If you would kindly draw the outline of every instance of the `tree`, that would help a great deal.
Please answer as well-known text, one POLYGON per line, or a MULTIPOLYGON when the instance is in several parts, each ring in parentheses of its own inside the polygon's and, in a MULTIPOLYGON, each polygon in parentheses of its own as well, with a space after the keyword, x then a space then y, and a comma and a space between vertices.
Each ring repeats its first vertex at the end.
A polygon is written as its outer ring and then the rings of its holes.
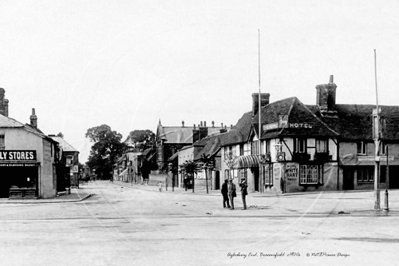
POLYGON ((202 163, 202 168, 204 169, 205 173, 206 185, 206 189, 207 193, 209 193, 208 184, 208 178, 207 173, 208 175, 208 170, 212 169, 213 167, 213 160, 209 155, 203 154, 202 155, 199 161, 202 163))
POLYGON ((128 148, 126 144, 121 142, 122 137, 123 136, 119 133, 110 129, 112 128, 107 125, 103 124, 103 125, 91 128, 87 130, 86 136, 91 142, 95 142, 91 149, 87 164, 91 169, 95 169, 98 176, 103 179, 107 179, 111 177, 113 165, 115 164, 117 160, 123 153, 128 148))
POLYGON ((135 130, 130 132, 125 142, 130 142, 136 150, 141 151, 143 151, 154 146, 155 142, 155 135, 152 131, 147 129, 148 130, 135 130))
POLYGON ((190 178, 192 178, 193 186, 193 194, 194 192, 194 174, 198 174, 197 173, 199 169, 199 168, 197 163, 191 160, 186 160, 181 166, 180 164, 181 170, 184 174, 185 174, 190 178))

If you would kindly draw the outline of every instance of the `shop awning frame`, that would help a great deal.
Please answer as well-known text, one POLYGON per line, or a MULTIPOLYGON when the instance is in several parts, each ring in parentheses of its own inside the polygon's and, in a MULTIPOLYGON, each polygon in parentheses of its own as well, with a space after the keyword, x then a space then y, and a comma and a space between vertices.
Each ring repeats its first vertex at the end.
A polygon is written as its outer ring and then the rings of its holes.
POLYGON ((241 155, 243 156, 239 156, 234 159, 234 163, 232 168, 235 169, 255 168, 259 167, 259 161, 260 163, 258 156, 252 155, 241 155))

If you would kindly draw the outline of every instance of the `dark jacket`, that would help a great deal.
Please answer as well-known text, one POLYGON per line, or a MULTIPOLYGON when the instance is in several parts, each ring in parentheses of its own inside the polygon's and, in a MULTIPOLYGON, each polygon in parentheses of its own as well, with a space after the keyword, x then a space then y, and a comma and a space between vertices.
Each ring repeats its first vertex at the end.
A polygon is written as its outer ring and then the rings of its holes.
POLYGON ((227 183, 223 183, 221 188, 221 192, 223 195, 227 195, 228 194, 228 190, 227 183))

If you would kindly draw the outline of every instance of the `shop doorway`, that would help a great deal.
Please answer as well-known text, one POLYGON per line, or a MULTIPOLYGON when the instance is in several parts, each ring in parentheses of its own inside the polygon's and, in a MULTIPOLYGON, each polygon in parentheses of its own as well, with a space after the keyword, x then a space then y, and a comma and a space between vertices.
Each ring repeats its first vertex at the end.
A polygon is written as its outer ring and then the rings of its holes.
POLYGON ((353 169, 350 167, 347 167, 343 168, 343 190, 353 190, 354 188, 354 169, 353 169))
POLYGON ((254 178, 254 190, 257 192, 259 192, 259 169, 257 166, 256 168, 252 168, 252 170, 254 178))
POLYGON ((221 189, 220 188, 220 173, 221 172, 217 171, 215 173, 215 190, 221 189))
POLYGON ((9 198, 9 191, 12 186, 16 188, 35 188, 37 194, 38 180, 38 167, 27 167, 11 166, 12 164, 9 166, 4 166, 0 167, 1 178, 0 181, 0 198, 9 198))

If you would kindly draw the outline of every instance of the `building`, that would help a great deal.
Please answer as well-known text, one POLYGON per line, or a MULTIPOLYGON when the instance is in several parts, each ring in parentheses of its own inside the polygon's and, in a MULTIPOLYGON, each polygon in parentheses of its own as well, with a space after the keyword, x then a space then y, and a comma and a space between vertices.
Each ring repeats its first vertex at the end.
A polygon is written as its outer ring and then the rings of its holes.
MULTIPOLYGON (((242 179, 247 179, 250 191, 281 193, 305 191, 342 190, 359 189, 372 189, 374 185, 374 172, 375 150, 372 131, 373 125, 373 113, 374 105, 348 105, 336 103, 336 86, 331 75, 329 83, 316 86, 316 105, 305 105, 296 96, 270 103, 268 93, 261 94, 261 110, 257 110, 259 94, 252 94, 252 111, 245 113, 229 133, 226 140, 222 144, 221 154, 222 162, 222 170, 224 178, 232 178, 237 183, 242 179), (259 113, 261 122, 261 132, 259 132, 259 113)), ((380 184, 382 189, 386 187, 386 179, 390 182, 389 188, 399 188, 399 106, 380 106, 381 128, 380 184), (386 178, 387 164, 389 165, 389 178, 386 178)))
POLYGON ((57 196, 57 180, 56 176, 55 165, 59 160, 58 156, 59 152, 58 143, 39 130, 38 126, 37 117, 33 108, 30 118, 30 124, 23 124, 8 116, 8 100, 4 99, 5 90, 0 87, 0 171, 1 175, 0 186, 0 197, 4 198, 23 197, 50 198, 57 196))
POLYGON ((84 174, 79 172, 79 151, 77 150, 71 145, 61 136, 53 135, 48 136, 58 143, 60 153, 59 157, 60 159, 56 165, 57 181, 57 191, 65 191, 65 189, 72 186, 79 187, 79 177, 84 174))

